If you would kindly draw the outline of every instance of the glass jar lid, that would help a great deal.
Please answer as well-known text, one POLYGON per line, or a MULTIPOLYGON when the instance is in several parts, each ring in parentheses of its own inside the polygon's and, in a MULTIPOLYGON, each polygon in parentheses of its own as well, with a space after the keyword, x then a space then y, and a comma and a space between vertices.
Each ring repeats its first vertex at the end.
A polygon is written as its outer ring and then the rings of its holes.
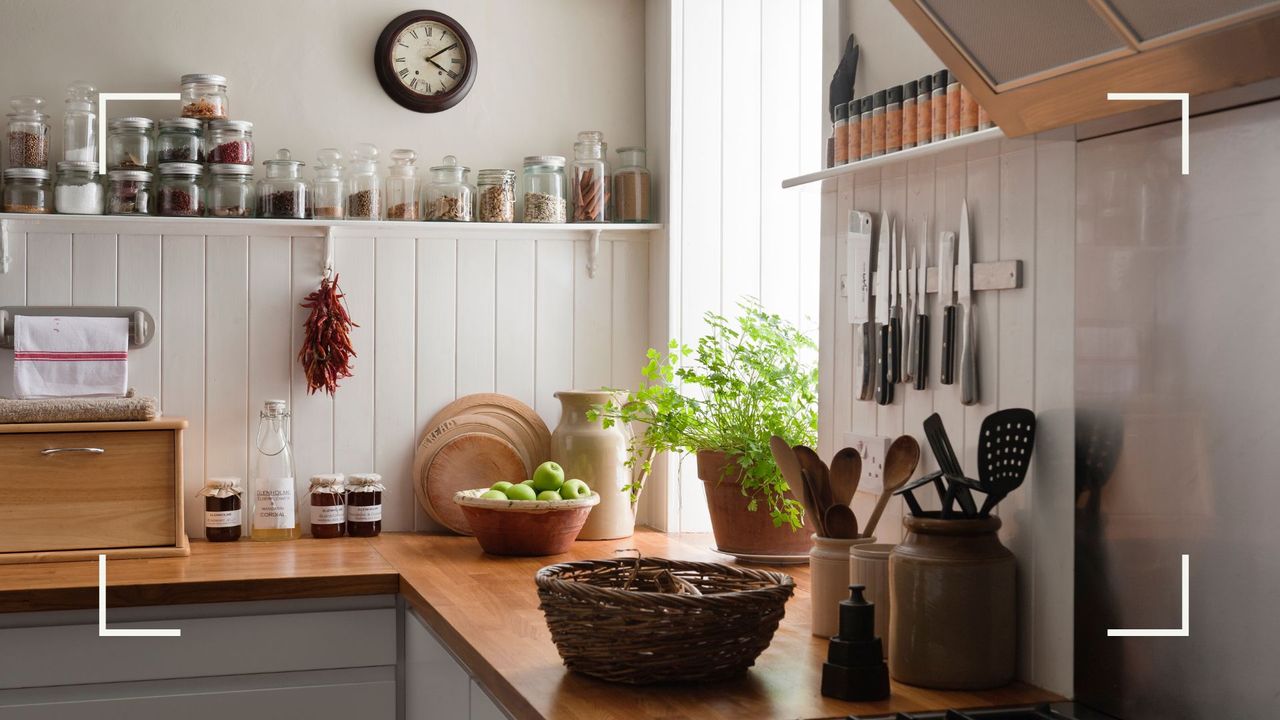
POLYGON ((26 179, 47 180, 51 177, 48 170, 36 168, 9 168, 4 171, 3 175, 6 180, 13 179, 26 179))
POLYGON ((579 132, 574 146, 575 156, 579 159, 591 159, 604 157, 605 151, 605 146, 602 132, 593 130, 579 132))
POLYGON ((375 473, 353 473, 347 477, 347 485, 354 491, 362 491, 384 490, 381 474, 375 473))
POLYGON ((132 129, 150 131, 155 125, 154 121, 148 118, 142 117, 126 117, 113 120, 109 123, 109 130, 126 129, 132 129))
POLYGON ((43 112, 44 99, 37 96, 19 96, 10 99, 12 109, 8 116, 15 119, 24 120, 42 121, 47 120, 48 115, 43 112))
POLYGON ((534 156, 525 156, 524 161, 525 167, 539 166, 564 167, 566 160, 564 156, 554 155, 536 155, 534 156))
POLYGON ((390 157, 392 164, 389 171, 391 176, 398 177, 415 177, 418 169, 415 164, 416 162, 416 152, 410 149, 395 149, 390 153, 390 157))
POLYGON ((264 407, 261 416, 266 417, 282 417, 287 415, 287 401, 279 399, 269 399, 264 402, 264 407))
POLYGON ((489 183, 502 183, 513 182, 516 176, 515 171, 504 169, 482 169, 477 172, 477 177, 479 181, 489 183))
POLYGON ((199 132, 202 128, 202 124, 199 119, 191 118, 169 118, 159 122, 158 127, 161 132, 168 130, 179 130, 199 132))
POLYGON ((92 111, 94 105, 93 96, 96 92, 96 88, 91 83, 81 80, 72 82, 68 87, 65 103, 67 110, 84 111, 92 111))
POLYGON ((227 86, 227 80, 224 76, 213 74, 194 73, 182 75, 180 81, 182 85, 200 84, 205 84, 223 86, 227 86))
POLYGON ((341 151, 335 148, 323 148, 317 152, 317 164, 315 167, 315 174, 318 177, 331 178, 338 178, 342 169, 342 156, 341 151))
POLYGON ((251 176, 254 171, 252 165, 236 164, 212 164, 208 166, 210 173, 217 176, 251 176))
POLYGON ((456 157, 452 155, 446 155, 442 160, 442 164, 429 168, 438 180, 451 180, 455 182, 462 182, 471 168, 459 165, 456 157))
POLYGON ((221 498, 235 496, 241 494, 240 483, 240 478, 236 477, 211 477, 206 480, 204 488, 198 494, 198 496, 221 498))
POLYGON ((172 176, 189 175, 198 177, 203 174, 203 166, 197 163, 188 163, 177 162, 173 163, 164 163, 159 165, 158 172, 161 176, 172 176))
POLYGON ((108 172, 108 179, 111 181, 133 181, 150 182, 153 178, 152 172, 141 170, 113 170, 108 172))
POLYGON ((297 177, 305 163, 292 159, 290 151, 286 148, 281 148, 276 153, 275 157, 264 161, 263 165, 267 167, 267 176, 272 178, 283 177, 297 177))
POLYGON ((371 173, 375 172, 378 155, 378 150, 375 145, 368 143, 363 143, 355 145, 350 154, 350 161, 348 167, 352 172, 371 173))
POLYGON ((98 170, 98 163, 94 161, 59 161, 56 166, 59 175, 63 173, 85 172, 95 176, 98 170))
POLYGON ((212 131, 228 130, 246 133, 251 133, 253 128, 253 123, 249 121, 239 120, 218 119, 209 121, 208 127, 212 131))

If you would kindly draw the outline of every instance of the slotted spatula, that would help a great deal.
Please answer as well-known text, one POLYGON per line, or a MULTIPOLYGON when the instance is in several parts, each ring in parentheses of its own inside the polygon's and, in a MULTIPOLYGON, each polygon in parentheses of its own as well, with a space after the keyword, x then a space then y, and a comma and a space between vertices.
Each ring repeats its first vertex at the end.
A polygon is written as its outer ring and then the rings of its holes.
POLYGON ((1036 419, 1033 411, 1022 408, 1011 408, 992 413, 985 418, 981 426, 978 449, 979 480, 987 495, 980 511, 981 516, 988 516, 992 508, 1023 483, 1028 471, 1034 446, 1036 419))

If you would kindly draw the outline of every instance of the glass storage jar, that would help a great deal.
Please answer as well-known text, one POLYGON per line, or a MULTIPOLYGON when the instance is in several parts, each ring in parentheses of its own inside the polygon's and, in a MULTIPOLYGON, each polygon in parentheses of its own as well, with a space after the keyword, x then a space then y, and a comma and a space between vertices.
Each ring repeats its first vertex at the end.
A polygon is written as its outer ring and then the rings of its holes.
POLYGON ((75 81, 68 87, 64 113, 63 161, 97 161, 97 133, 95 87, 86 81, 75 81))
POLYGON ((646 166, 646 151, 644 147, 632 146, 621 148, 617 151, 621 165, 615 173, 613 179, 614 219, 620 222, 648 222, 650 218, 650 174, 646 166))
POLYGON ((64 214, 98 215, 104 213, 104 190, 98 178, 98 164, 93 161, 62 161, 57 164, 57 175, 54 192, 55 206, 56 212, 64 214))
POLYGON ((572 167, 574 210, 574 222, 603 222, 607 220, 611 193, 610 168, 607 159, 607 144, 603 142, 603 134, 598 131, 583 131, 578 134, 578 139, 574 146, 575 158, 572 167))
POLYGON ((41 168, 19 168, 6 169, 3 174, 4 179, 3 198, 3 211, 15 213, 52 213, 54 205, 49 172, 41 168))
POLYGON ((346 509, 347 517, 347 534, 352 537, 373 537, 380 534, 382 527, 382 506, 384 486, 380 475, 376 473, 358 473, 350 475, 347 479, 346 509))
POLYGON ((345 214, 346 200, 342 193, 342 152, 335 148, 321 148, 320 152, 316 153, 316 175, 311 181, 311 216, 315 218, 327 218, 341 220, 345 214))
POLYGON ((106 147, 107 165, 110 170, 127 170, 148 169, 152 163, 152 131, 155 123, 150 119, 139 117, 128 117, 115 119, 109 123, 106 147))
POLYGON ((209 163, 230 164, 254 164, 254 147, 251 122, 239 120, 213 120, 208 123, 207 157, 209 163))
POLYGON ((421 220, 419 186, 416 162, 416 152, 410 149, 395 149, 390 153, 391 163, 384 185, 385 205, 384 217, 389 220, 421 220))
POLYGON ((346 169, 345 186, 346 197, 345 204, 345 214, 348 219, 381 220, 381 189, 377 169, 378 150, 375 145, 365 143, 358 145, 352 150, 349 163, 346 169))
POLYGON ((473 217, 474 192, 467 178, 469 168, 459 165, 455 156, 446 154, 441 165, 430 167, 431 178, 425 190, 426 219, 432 221, 471 221, 473 217))
POLYGON ((43 98, 32 96, 13 97, 10 102, 12 109, 8 116, 8 130, 7 135, 9 168, 33 168, 47 170, 49 145, 49 117, 43 110, 44 102, 43 98))
POLYGON ((504 169, 483 169, 478 171, 477 218, 479 222, 514 223, 515 211, 515 188, 516 172, 504 169))
POLYGON ((258 182, 259 217, 266 218, 302 219, 309 217, 310 207, 308 201, 307 185, 300 175, 304 162, 292 160, 289 149, 279 149, 274 159, 264 161, 266 176, 258 182))
POLYGON ((242 534, 242 499, 239 478, 225 477, 209 477, 199 495, 204 498, 204 523, 206 540, 210 542, 227 542, 239 540, 242 534))
POLYGON ((202 135, 202 121, 190 118, 173 118, 160 121, 158 125, 158 134, 156 142, 156 155, 158 163, 183 162, 205 162, 205 156, 202 135))
POLYGON ((203 166, 197 163, 167 163, 159 166, 157 215, 169 217, 198 217, 203 215, 204 209, 203 166))
POLYGON ((255 197, 253 178, 253 167, 249 165, 227 164, 214 164, 207 167, 210 173, 207 194, 207 203, 208 215, 215 217, 247 218, 254 217, 255 197))
POLYGON ((225 119, 228 115, 227 81, 224 76, 212 74, 186 74, 181 77, 181 88, 182 116, 204 120, 217 119, 225 119))
POLYGON ((106 213, 113 215, 149 215, 152 209, 151 194, 152 173, 144 170, 113 170, 108 172, 108 188, 106 204, 106 213))
POLYGON ((310 534, 316 538, 339 538, 345 533, 346 514, 346 501, 344 493, 344 480, 342 474, 313 475, 310 480, 310 489, 308 493, 308 502, 310 513, 310 534))
POLYGON ((534 223, 564 223, 566 219, 566 180, 564 171, 565 157, 556 155, 527 156, 524 160, 522 184, 523 194, 523 221, 534 223))

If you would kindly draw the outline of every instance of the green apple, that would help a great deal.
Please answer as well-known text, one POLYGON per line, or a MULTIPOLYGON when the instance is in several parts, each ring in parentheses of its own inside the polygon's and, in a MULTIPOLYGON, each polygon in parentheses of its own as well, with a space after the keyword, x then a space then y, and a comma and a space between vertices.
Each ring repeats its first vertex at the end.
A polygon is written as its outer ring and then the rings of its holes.
POLYGON ((526 485, 532 487, 534 483, 533 479, 529 479, 521 482, 520 484, 526 485))
POLYGON ((547 491, 558 490, 564 484, 565 478, 563 468, 555 462, 547 461, 538 466, 533 475, 533 487, 539 491, 547 491))
POLYGON ((495 491, 499 491, 505 493, 505 491, 513 485, 513 483, 506 481, 498 481, 492 485, 489 489, 495 491))
POLYGON ((564 482, 559 491, 562 498, 566 500, 584 499, 590 497, 592 492, 585 482, 579 479, 571 479, 564 482))
POLYGON ((479 495, 480 498, 485 499, 508 500, 507 496, 503 491, 495 489, 491 489, 479 495))
POLYGON ((557 501, 562 500, 561 494, 554 490, 548 490, 539 492, 536 499, 540 501, 557 501))
POLYGON ((505 495, 509 500, 522 501, 532 501, 536 499, 537 495, 533 488, 523 484, 513 485, 505 491, 505 495))

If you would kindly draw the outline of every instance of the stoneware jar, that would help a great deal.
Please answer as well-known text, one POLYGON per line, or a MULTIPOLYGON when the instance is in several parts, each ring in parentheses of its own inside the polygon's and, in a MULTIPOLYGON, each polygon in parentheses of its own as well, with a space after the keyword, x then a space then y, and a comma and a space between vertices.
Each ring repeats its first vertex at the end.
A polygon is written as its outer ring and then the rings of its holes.
POLYGON ((875 636, 883 639, 882 648, 887 659, 890 646, 890 627, 889 623, 891 608, 889 585, 889 557, 895 545, 890 544, 868 544, 851 546, 848 560, 850 584, 862 584, 865 588, 865 597, 876 607, 875 618, 875 636))
POLYGON ((606 429, 600 420, 592 421, 587 418, 591 407, 609 402, 614 396, 608 391, 561 391, 554 394, 562 403, 561 418, 552 435, 551 459, 563 467, 566 479, 579 478, 600 495, 600 503, 591 512, 577 539, 598 540, 622 538, 633 535, 635 523, 634 505, 629 487, 633 481, 643 482, 643 467, 626 467, 632 437, 627 426, 618 424, 606 429))
POLYGON ((815 533, 810 536, 814 546, 809 550, 811 615, 811 631, 814 636, 829 637, 836 635, 839 630, 839 602, 849 597, 850 573, 850 552, 853 547, 875 543, 875 537, 850 539, 821 537, 815 533))
POLYGON ((998 517, 944 520, 936 517, 905 517, 906 535, 890 556, 890 675, 897 681, 921 687, 954 690, 976 690, 1000 687, 1012 681, 1015 670, 1016 636, 1016 564, 1014 555, 1001 544, 996 534, 1002 523, 998 517))

